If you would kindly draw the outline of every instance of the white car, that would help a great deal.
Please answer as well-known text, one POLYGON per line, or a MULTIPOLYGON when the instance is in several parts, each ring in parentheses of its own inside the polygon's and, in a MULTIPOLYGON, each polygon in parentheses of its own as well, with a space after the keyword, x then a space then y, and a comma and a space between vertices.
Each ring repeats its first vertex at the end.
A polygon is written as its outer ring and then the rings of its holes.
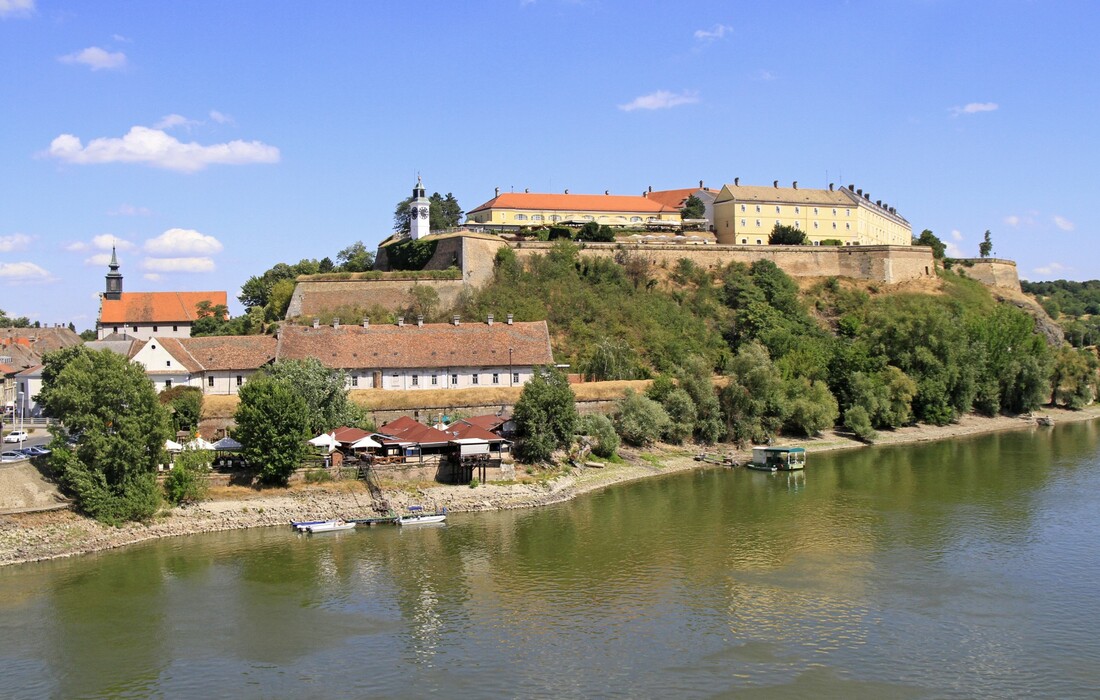
POLYGON ((4 443, 16 443, 26 441, 29 437, 28 433, 24 430, 14 430, 7 435, 4 439, 4 443))

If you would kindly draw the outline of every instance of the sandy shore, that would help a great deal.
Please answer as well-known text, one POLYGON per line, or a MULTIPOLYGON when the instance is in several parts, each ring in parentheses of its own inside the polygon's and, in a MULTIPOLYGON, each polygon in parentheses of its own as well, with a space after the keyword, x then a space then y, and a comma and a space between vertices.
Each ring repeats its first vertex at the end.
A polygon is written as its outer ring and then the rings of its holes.
MULTIPOLYGON (((379 507, 361 482, 353 481, 280 489, 255 490, 244 488, 221 490, 212 499, 198 504, 165 510, 151 522, 112 528, 67 510, 0 517, 0 565, 39 561, 120 547, 150 539, 234 529, 286 524, 290 521, 334 517, 371 517, 379 507)), ((452 513, 540 506, 564 501, 613 484, 693 469, 714 467, 694 460, 695 447, 658 446, 641 452, 623 448, 624 463, 571 471, 552 480, 528 484, 485 484, 473 489, 466 486, 427 485, 416 490, 407 486, 385 489, 385 498, 395 510, 416 503, 447 507, 452 513)), ((1079 412, 1049 409, 1029 417, 968 417, 948 426, 917 426, 881 433, 876 445, 932 441, 1034 426, 1038 415, 1050 416, 1056 423, 1091 420, 1100 417, 1100 405, 1079 412)), ((867 446, 835 432, 819 438, 789 442, 806 447, 810 453, 867 446)), ((749 455, 748 451, 734 451, 728 446, 712 446, 707 452, 731 456, 742 463, 749 455)))

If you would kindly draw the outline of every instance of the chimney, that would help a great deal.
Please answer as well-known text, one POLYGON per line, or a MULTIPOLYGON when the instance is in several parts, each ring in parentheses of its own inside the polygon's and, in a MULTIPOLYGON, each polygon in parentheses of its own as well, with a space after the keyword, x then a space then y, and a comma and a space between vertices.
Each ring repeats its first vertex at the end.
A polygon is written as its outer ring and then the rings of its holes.
POLYGON ((316 329, 319 328, 320 323, 318 318, 314 318, 312 323, 312 327, 316 329))
POLYGON ((417 315, 417 325, 418 327, 422 327, 424 322, 424 317, 422 314, 418 314, 420 315, 417 315))
POLYGON ((605 188, 605 195, 610 195, 609 190, 606 190, 605 188))
POLYGON ((513 315, 512 313, 508 313, 506 318, 506 322, 509 326, 513 324, 513 315))
POLYGON ((848 187, 848 188, 850 192, 854 192, 855 191, 855 187, 853 184, 849 184, 848 187))
POLYGON ((870 197, 869 192, 864 195, 864 199, 867 201, 870 201, 870 197))
POLYGON ((339 329, 340 325, 340 319, 338 318, 334 318, 332 324, 334 329, 339 329))
POLYGON ((564 192, 564 194, 569 194, 569 190, 567 189, 565 189, 564 192))
POLYGON ((737 186, 739 186, 739 177, 735 177, 734 181, 734 185, 737 186))
POLYGON ((830 192, 834 191, 834 183, 829 183, 829 185, 828 187, 830 192))
POLYGON ((500 193, 500 189, 499 187, 495 187, 494 192, 494 197, 498 197, 500 193))
POLYGON ((652 185, 648 186, 647 192, 651 193, 652 191, 652 185))
POLYGON ((529 188, 525 188, 524 191, 525 195, 527 193, 529 193, 529 188))
POLYGON ((882 206, 882 200, 876 200, 876 205, 880 207, 882 206))
POLYGON ((704 182, 705 181, 701 180, 699 182, 699 189, 704 189, 704 182))
POLYGON ((452 324, 456 327, 460 325, 460 319, 459 315, 456 314, 452 316, 452 324))
POLYGON ((792 187, 796 190, 798 189, 798 183, 797 181, 793 181, 792 187))
POLYGON ((369 317, 364 317, 362 323, 363 328, 369 328, 370 326, 370 322, 369 317))
POLYGON ((494 321, 494 316, 491 312, 487 316, 487 324, 488 326, 492 326, 494 321))
POLYGON ((862 189, 858 189, 857 188, 856 193, 858 196, 862 196, 863 194, 863 193, 862 189))
POLYGON ((397 319, 397 326, 399 327, 403 327, 405 321, 404 316, 398 316, 397 319))
POLYGON ((773 188, 778 188, 778 180, 773 180, 773 188))

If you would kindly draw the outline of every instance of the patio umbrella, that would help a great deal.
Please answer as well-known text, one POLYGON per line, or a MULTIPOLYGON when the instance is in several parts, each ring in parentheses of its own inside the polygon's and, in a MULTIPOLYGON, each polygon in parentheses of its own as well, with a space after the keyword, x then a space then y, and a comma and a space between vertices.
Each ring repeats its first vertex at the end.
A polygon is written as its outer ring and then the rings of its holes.
POLYGON ((213 444, 213 449, 220 451, 238 451, 242 448, 242 444, 230 437, 226 436, 213 444))
POLYGON ((183 445, 168 438, 165 443, 165 449, 170 452, 179 452, 183 450, 183 445))
POLYGON ((215 445, 199 436, 186 443, 184 446, 185 449, 196 450, 213 450, 215 445))
POLYGON ((377 448, 382 446, 381 443, 374 440, 369 436, 362 438, 351 445, 351 449, 372 448, 377 448))

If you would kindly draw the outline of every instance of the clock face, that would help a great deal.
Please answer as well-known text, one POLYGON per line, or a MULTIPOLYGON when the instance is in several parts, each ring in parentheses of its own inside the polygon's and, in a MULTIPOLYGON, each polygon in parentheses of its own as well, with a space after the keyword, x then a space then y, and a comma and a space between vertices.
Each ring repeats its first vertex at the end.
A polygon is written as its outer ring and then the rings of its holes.
POLYGON ((420 208, 419 209, 419 214, 420 218, 425 219, 428 217, 429 212, 428 208, 422 207, 420 208))

